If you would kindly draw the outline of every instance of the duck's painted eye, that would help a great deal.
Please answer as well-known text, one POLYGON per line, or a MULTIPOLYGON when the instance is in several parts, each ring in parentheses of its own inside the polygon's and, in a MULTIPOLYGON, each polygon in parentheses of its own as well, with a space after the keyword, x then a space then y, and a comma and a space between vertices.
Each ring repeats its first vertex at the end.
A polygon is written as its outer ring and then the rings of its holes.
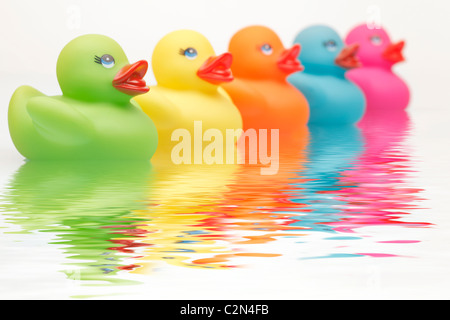
POLYGON ((337 47, 337 43, 333 40, 329 40, 324 43, 325 48, 329 51, 333 52, 337 50, 338 49, 337 47))
POLYGON ((372 36, 370 39, 370 40, 373 45, 380 46, 382 43, 383 42, 380 36, 374 35, 376 36, 372 36))
POLYGON ((187 58, 193 60, 191 59, 195 59, 198 55, 197 50, 191 47, 188 48, 184 50, 179 51, 181 52, 182 51, 182 55, 183 55, 187 58))
POLYGON ((262 45, 260 49, 261 49, 262 53, 266 55, 271 55, 273 51, 272 47, 268 44, 263 44, 265 45, 262 45))
POLYGON ((108 54, 105 54, 101 57, 95 56, 95 62, 101 64, 106 68, 111 68, 115 65, 115 61, 113 57, 112 56, 108 54))

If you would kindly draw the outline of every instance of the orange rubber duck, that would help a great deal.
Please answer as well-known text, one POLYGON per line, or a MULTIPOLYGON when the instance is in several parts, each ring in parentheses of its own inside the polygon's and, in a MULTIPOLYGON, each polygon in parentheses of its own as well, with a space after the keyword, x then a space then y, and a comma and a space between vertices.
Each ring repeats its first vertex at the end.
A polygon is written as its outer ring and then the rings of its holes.
POLYGON ((309 105, 303 94, 285 80, 289 74, 303 70, 303 65, 296 59, 300 52, 300 45, 297 44, 286 50, 278 36, 273 30, 263 26, 249 26, 237 32, 231 39, 229 45, 229 51, 233 56, 233 63, 231 67, 234 77, 234 81, 222 85, 240 111, 243 119, 244 130, 252 128, 256 130, 261 129, 279 129, 280 137, 302 130, 306 127, 309 117, 309 105))

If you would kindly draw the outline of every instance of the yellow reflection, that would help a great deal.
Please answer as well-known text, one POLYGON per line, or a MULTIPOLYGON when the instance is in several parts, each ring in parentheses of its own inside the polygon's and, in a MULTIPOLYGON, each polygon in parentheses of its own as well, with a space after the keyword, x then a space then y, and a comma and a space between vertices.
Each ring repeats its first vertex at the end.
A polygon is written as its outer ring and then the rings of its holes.
POLYGON ((263 165, 236 164, 230 165, 174 165, 169 161, 164 164, 157 162, 154 169, 154 178, 147 208, 135 211, 136 217, 148 221, 141 228, 146 231, 139 241, 145 244, 134 263, 139 266, 130 272, 141 274, 151 273, 163 262, 178 266, 208 268, 222 268, 237 267, 228 261, 242 257, 277 257, 280 253, 261 252, 248 245, 263 244, 284 236, 302 236, 298 227, 290 227, 291 216, 303 208, 301 204, 289 202, 290 184, 302 178, 301 174, 306 157, 305 149, 309 140, 309 132, 305 129, 300 135, 286 143, 280 145, 280 169, 275 175, 262 175, 260 170, 263 165))
POLYGON ((146 230, 145 237, 141 238, 141 242, 147 244, 135 263, 141 266, 132 272, 139 273, 148 273, 162 261, 175 265, 193 267, 223 267, 219 264, 202 265, 193 263, 191 259, 206 255, 210 256, 219 253, 231 253, 230 249, 226 242, 228 237, 218 221, 222 218, 221 208, 223 204, 223 194, 228 190, 227 186, 235 179, 235 175, 238 165, 176 165, 168 163, 164 166, 159 164, 155 168, 154 182, 149 197, 150 201, 146 209, 134 211, 134 215, 146 219, 146 225, 141 227, 146 230))

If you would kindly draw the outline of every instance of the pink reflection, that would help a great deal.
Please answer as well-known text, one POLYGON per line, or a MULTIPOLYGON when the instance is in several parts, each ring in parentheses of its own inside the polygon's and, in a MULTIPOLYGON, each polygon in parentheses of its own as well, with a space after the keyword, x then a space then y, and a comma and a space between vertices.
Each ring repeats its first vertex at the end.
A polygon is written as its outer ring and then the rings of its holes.
POLYGON ((390 241, 378 241, 378 243, 382 243, 399 244, 403 244, 418 243, 422 241, 416 240, 392 240, 390 241))
POLYGON ((402 256, 392 254, 378 253, 357 253, 358 255, 362 255, 369 256, 375 258, 379 258, 396 257, 400 257, 402 256))
POLYGON ((342 219, 328 223, 335 231, 344 232, 354 232, 354 229, 367 226, 400 225, 408 227, 427 227, 431 223, 402 221, 402 217, 410 214, 412 210, 418 208, 417 201, 422 200, 419 195, 422 189, 408 186, 407 180, 412 172, 410 154, 404 144, 410 130, 410 122, 407 112, 378 113, 374 112, 367 114, 359 125, 365 141, 365 150, 352 169, 342 173, 339 184, 347 187, 341 188, 336 198, 346 204, 342 209, 342 219))

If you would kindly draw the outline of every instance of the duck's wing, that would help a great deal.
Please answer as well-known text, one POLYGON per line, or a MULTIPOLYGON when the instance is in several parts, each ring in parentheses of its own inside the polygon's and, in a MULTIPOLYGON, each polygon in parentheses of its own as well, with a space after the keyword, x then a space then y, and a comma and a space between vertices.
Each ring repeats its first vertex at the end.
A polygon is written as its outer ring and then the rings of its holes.
POLYGON ((29 99, 26 105, 26 109, 30 117, 37 132, 44 138, 50 141, 67 145, 77 145, 86 143, 90 141, 95 131, 94 124, 85 116, 73 107, 59 99, 45 96, 36 96, 29 99))

